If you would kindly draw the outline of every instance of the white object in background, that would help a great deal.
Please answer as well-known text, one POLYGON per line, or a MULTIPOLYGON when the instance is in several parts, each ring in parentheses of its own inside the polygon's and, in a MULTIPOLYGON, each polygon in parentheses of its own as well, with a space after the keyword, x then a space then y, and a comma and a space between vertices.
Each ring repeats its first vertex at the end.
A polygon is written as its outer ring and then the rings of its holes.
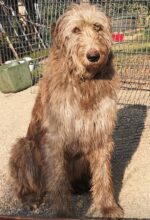
POLYGON ((21 63, 25 63, 25 60, 19 60, 20 65, 21 63))
POLYGON ((11 66, 14 66, 18 64, 17 60, 10 60, 8 61, 5 62, 6 66, 7 64, 11 64, 11 66))
POLYGON ((25 57, 23 58, 27 63, 28 61, 29 68, 31 72, 34 70, 34 66, 33 59, 30 57, 25 57))
POLYGON ((32 63, 30 63, 29 66, 30 71, 32 72, 34 69, 34 64, 32 63))
POLYGON ((31 57, 30 57, 24 57, 23 59, 28 62, 33 60, 32 59, 31 57))

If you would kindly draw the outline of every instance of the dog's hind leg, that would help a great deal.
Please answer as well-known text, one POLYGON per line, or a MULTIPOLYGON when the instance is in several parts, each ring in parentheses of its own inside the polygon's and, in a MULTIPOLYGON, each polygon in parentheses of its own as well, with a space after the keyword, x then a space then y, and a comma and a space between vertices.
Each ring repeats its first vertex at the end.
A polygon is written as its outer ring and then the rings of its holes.
POLYGON ((10 175, 14 183, 15 190, 18 198, 20 198, 23 203, 30 204, 34 206, 35 202, 38 205, 44 193, 45 187, 45 180, 44 175, 42 170, 44 165, 43 164, 42 153, 41 151, 42 139, 45 133, 45 131, 42 127, 43 106, 42 105, 40 92, 36 99, 34 107, 32 113, 31 122, 30 122, 26 137, 19 139, 16 144, 14 144, 11 151, 9 163, 10 175))
POLYGON ((17 196, 24 204, 27 204, 34 208, 35 204, 39 203, 42 192, 43 182, 42 183, 43 177, 42 179, 41 165, 42 161, 41 159, 41 155, 39 149, 36 147, 34 142, 26 138, 22 138, 17 141, 17 142, 12 148, 11 152, 11 156, 9 161, 10 175, 14 181, 14 185, 17 196))

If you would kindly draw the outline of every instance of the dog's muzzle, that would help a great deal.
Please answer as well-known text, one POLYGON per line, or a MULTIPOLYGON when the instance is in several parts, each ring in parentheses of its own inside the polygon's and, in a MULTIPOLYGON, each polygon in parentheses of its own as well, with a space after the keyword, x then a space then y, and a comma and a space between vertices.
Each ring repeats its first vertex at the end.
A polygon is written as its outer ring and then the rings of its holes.
POLYGON ((100 53, 95 49, 90 49, 87 53, 86 55, 87 59, 91 62, 97 62, 100 58, 100 53))

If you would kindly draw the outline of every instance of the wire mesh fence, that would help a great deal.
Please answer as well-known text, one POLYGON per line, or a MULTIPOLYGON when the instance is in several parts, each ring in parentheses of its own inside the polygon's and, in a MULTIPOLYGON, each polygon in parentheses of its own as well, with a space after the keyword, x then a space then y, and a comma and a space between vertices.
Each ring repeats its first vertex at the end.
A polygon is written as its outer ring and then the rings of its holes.
MULTIPOLYGON (((108 16, 112 17, 113 31, 112 36, 114 43, 114 51, 115 57, 114 61, 117 69, 121 76, 122 84, 120 96, 120 103, 126 103, 131 102, 139 104, 139 103, 149 105, 150 103, 150 34, 150 0, 93 0, 89 3, 95 4, 105 11, 108 16)), ((32 73, 33 81, 41 76, 42 64, 48 55, 51 41, 51 26, 64 11, 70 3, 75 2, 80 4, 80 0, 72 1, 74 0, 0 0, 0 63, 2 64, 9 60, 19 59, 27 56, 33 58, 36 67, 32 73)), ((82 2, 87 2, 83 0, 82 2)))

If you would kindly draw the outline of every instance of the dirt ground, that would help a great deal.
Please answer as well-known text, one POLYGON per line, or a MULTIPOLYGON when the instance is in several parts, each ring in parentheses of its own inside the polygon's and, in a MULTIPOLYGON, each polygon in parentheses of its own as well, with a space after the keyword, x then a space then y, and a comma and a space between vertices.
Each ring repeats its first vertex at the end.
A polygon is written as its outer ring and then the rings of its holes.
MULTIPOLYGON (((116 129, 114 135, 116 146, 112 161, 113 165, 113 177, 115 188, 116 196, 119 200, 121 205, 123 208, 125 213, 125 217, 134 218, 150 218, 150 107, 150 92, 144 93, 136 91, 134 92, 123 90, 120 93, 118 109, 118 119, 116 129)), ((9 177, 7 163, 8 165, 9 154, 11 146, 17 138, 25 135, 29 121, 30 121, 31 111, 35 98, 37 92, 35 87, 33 87, 16 94, 4 94, 0 93, 0 170, 0 215, 8 215, 41 216, 50 217, 52 212, 51 207, 47 204, 42 204, 40 208, 35 211, 31 211, 23 209, 20 204, 15 198, 13 194, 9 177)), ((90 202, 89 195, 85 195, 81 196, 74 196, 72 202, 78 217, 84 216, 89 206, 90 202)))

